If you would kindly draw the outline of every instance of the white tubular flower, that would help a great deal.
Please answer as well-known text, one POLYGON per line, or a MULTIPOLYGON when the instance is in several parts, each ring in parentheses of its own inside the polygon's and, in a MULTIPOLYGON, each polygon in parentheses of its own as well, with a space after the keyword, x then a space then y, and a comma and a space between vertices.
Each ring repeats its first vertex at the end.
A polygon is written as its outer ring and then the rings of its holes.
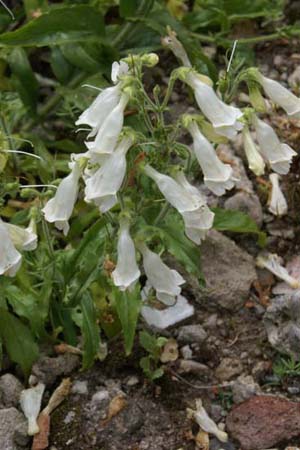
POLYGON ((93 152, 97 154, 109 154, 113 152, 116 146, 121 131, 123 126, 124 118, 124 111, 126 107, 129 100, 129 96, 125 93, 122 93, 120 99, 119 103, 114 107, 103 122, 97 133, 95 140, 86 142, 85 143, 89 151, 93 152))
POLYGON ((72 171, 67 177, 63 179, 58 187, 54 197, 50 199, 42 210, 44 214, 45 220, 51 223, 55 223, 56 228, 63 231, 64 235, 67 235, 70 227, 68 221, 70 219, 78 194, 78 185, 81 172, 79 162, 74 161, 68 164, 72 171))
POLYGON ((78 119, 75 123, 76 126, 84 124, 89 125, 92 129, 88 136, 88 137, 92 137, 96 135, 99 129, 104 121, 114 108, 116 107, 120 100, 121 93, 120 86, 116 85, 105 89, 100 93, 89 107, 80 115, 78 119))
POLYGON ((169 176, 162 174, 157 171, 152 167, 150 165, 146 165, 144 170, 147 175, 154 180, 162 194, 163 194, 167 201, 181 213, 187 211, 193 211, 199 208, 202 203, 202 199, 197 198, 185 189, 177 182, 169 176))
POLYGON ((300 281, 292 277, 288 272, 286 268, 281 265, 281 261, 280 257, 276 254, 268 254, 265 256, 258 256, 256 260, 257 267, 269 269, 268 270, 272 273, 279 278, 283 280, 290 286, 295 289, 300 289, 300 281))
POLYGON ((276 172, 283 175, 288 173, 293 156, 298 155, 289 145, 280 143, 278 138, 272 127, 256 117, 255 116, 254 123, 257 138, 259 145, 259 152, 263 155, 264 159, 268 161, 272 169, 276 172))
POLYGON ((150 306, 143 306, 141 309, 141 313, 144 319, 148 325, 153 326, 160 329, 164 329, 176 324, 186 319, 194 314, 194 307, 188 303, 187 299, 181 295, 179 295, 175 304, 162 310, 154 308, 150 306))
POLYGON ((200 244, 202 239, 205 239, 207 232, 212 228, 214 219, 214 214, 209 208, 206 203, 206 199, 202 195, 197 188, 191 185, 187 180, 183 172, 179 172, 176 178, 178 182, 189 192, 197 198, 198 198, 201 203, 198 209, 193 211, 183 212, 182 215, 184 221, 185 227, 185 232, 188 238, 197 244, 200 244))
POLYGON ((28 435, 33 436, 39 432, 39 427, 37 423, 37 419, 40 411, 43 394, 45 389, 45 384, 39 383, 34 387, 27 389, 21 391, 20 400, 20 405, 24 413, 24 414, 28 421, 28 435))
POLYGON ((207 413, 202 404, 201 398, 196 401, 196 410, 194 410, 187 408, 188 417, 193 418, 197 423, 203 431, 215 435, 218 439, 220 441, 224 443, 228 442, 228 437, 227 433, 219 429, 215 422, 209 417, 207 413))
POLYGON ((6 226, 8 230, 11 239, 15 247, 20 250, 28 251, 35 250, 37 246, 37 235, 33 229, 31 223, 28 228, 23 228, 19 226, 13 224, 7 223, 6 226))
POLYGON ((140 244, 139 248, 143 256, 143 263, 148 285, 152 287, 156 290, 156 296, 158 300, 169 306, 174 304, 176 302, 176 298, 181 292, 181 285, 185 283, 185 281, 177 271, 169 268, 161 259, 157 254, 149 250, 149 248, 144 244, 140 244))
POLYGON ((300 99, 287 89, 278 82, 268 78, 260 74, 257 78, 259 82, 262 86, 267 96, 275 103, 285 110, 288 115, 293 117, 300 118, 300 99))
POLYGON ((215 195, 220 196, 224 194, 226 190, 232 189, 234 185, 233 170, 229 164, 223 164, 218 157, 213 146, 200 131, 196 123, 192 122, 188 128, 193 138, 193 150, 201 168, 204 176, 204 183, 215 195))
POLYGON ((117 202, 117 194, 122 184, 126 171, 126 154, 132 143, 132 139, 129 137, 124 137, 121 141, 113 153, 105 159, 102 166, 90 177, 85 180, 86 185, 85 192, 85 200, 88 202, 93 201, 99 208, 102 213, 106 212, 112 208, 117 202))
POLYGON ((237 108, 226 104, 220 100, 212 87, 202 81, 195 73, 191 72, 186 77, 186 81, 194 91, 195 97, 199 108, 212 124, 217 134, 219 134, 227 137, 232 140, 243 127, 242 123, 237 120, 242 117, 243 113, 237 108))
POLYGON ((22 258, 20 253, 16 249, 12 241, 6 224, 0 218, 0 275, 6 275, 12 277, 16 274, 21 265, 21 260, 22 258))
POLYGON ((269 177, 270 180, 272 185, 270 199, 268 204, 268 208, 271 213, 277 216, 281 216, 287 214, 288 208, 286 200, 283 193, 280 188, 279 181, 279 175, 274 173, 272 173, 269 177))
POLYGON ((117 249, 118 249, 118 257, 117 264, 115 269, 112 273, 112 278, 115 285, 118 286, 121 291, 132 288, 140 276, 140 271, 137 265, 136 258, 135 248, 134 243, 130 235, 129 228, 129 224, 128 220, 122 219, 120 226, 120 230, 117 249))
POLYGON ((80 125, 84 124, 89 125, 92 129, 88 136, 88 138, 95 136, 98 132, 103 122, 120 101, 121 95, 121 84, 119 81, 120 77, 127 74, 129 69, 128 65, 122 61, 120 63, 116 62, 112 63, 111 79, 116 86, 110 87, 103 89, 93 102, 79 117, 75 124, 80 125))
POLYGON ((258 150, 253 140, 250 132, 248 128, 249 127, 244 127, 243 132, 243 141, 245 153, 248 161, 248 164, 249 168, 255 175, 260 176, 265 173, 264 172, 265 168, 265 164, 263 159, 258 150))

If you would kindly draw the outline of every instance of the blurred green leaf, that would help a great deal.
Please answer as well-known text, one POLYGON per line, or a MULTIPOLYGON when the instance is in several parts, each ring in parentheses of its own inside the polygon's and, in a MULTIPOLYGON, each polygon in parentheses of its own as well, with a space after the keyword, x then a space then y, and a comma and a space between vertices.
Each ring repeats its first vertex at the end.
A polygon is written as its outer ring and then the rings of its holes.
POLYGON ((260 231, 257 225, 251 217, 243 212, 231 210, 227 210, 220 208, 211 208, 215 214, 213 228, 219 231, 228 231, 242 233, 249 233, 256 234, 258 238, 260 247, 265 245, 266 236, 264 232, 260 231))
POLYGON ((33 72, 25 50, 19 47, 14 49, 13 49, 8 58, 9 63, 13 76, 13 82, 17 91, 18 91, 23 103, 32 113, 36 112, 37 101, 38 97, 38 83, 33 72))
POLYGON ((17 30, 2 34, 0 37, 0 45, 5 46, 38 46, 36 47, 44 46, 64 44, 72 42, 82 42, 88 40, 93 40, 99 42, 103 37, 105 33, 105 29, 102 15, 96 10, 86 5, 76 5, 72 6, 52 9, 26 24, 17 30))
POLYGON ((90 294, 86 292, 83 296, 80 304, 82 313, 82 323, 83 345, 83 356, 82 369, 84 370, 90 367, 93 363, 99 351, 100 339, 100 334, 99 327, 96 320, 96 313, 92 298, 90 294))
POLYGON ((69 81, 71 77, 74 70, 74 69, 71 64, 67 61, 63 54, 59 46, 53 46, 51 50, 51 56, 50 61, 51 67, 55 76, 58 80, 60 83, 65 84, 69 81))
POLYGON ((0 310, 0 336, 5 345, 6 349, 11 360, 19 364, 24 374, 28 376, 30 372, 32 365, 36 360, 38 356, 38 347, 28 327, 24 325, 22 321, 6 310, 2 308, 0 310))
POLYGON ((127 291, 121 291, 116 288, 113 290, 116 303, 116 308, 120 321, 121 321, 124 338, 126 355, 130 354, 133 345, 138 316, 140 311, 141 301, 140 286, 137 284, 132 292, 127 291))
POLYGON ((134 12, 135 13, 138 6, 138 0, 120 0, 119 8, 120 14, 121 17, 124 18, 132 16, 134 16, 134 12))

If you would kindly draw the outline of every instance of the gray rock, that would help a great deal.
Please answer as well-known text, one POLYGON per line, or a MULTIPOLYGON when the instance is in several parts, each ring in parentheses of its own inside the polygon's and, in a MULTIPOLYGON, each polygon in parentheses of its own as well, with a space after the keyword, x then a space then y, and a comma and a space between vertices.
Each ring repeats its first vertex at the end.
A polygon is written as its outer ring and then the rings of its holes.
POLYGON ((275 297, 272 301, 272 304, 268 307, 264 316, 264 322, 270 343, 276 350, 287 354, 300 361, 300 292, 298 289, 294 294, 275 297))
POLYGON ((7 408, 14 406, 18 406, 21 392, 24 388, 22 384, 14 375, 8 373, 0 376, 0 393, 1 403, 7 408))
POLYGON ((79 356, 72 354, 67 353, 62 355, 55 357, 42 356, 32 367, 32 375, 36 376, 39 382, 41 382, 48 386, 53 385, 57 379, 62 376, 70 375, 72 371, 77 368, 80 364, 80 360, 79 356))
POLYGON ((219 306, 231 311, 235 311, 241 308, 244 304, 248 297, 251 284, 256 279, 256 275, 254 259, 248 253, 241 249, 230 239, 215 230, 211 230, 208 234, 206 239, 201 246, 201 252, 202 268, 206 283, 205 288, 201 288, 194 298, 199 301, 204 301, 211 306, 219 306))
POLYGON ((237 210, 243 212, 247 214, 256 222, 258 226, 261 226, 263 219, 263 213, 261 204, 257 195, 256 194, 252 194, 245 192, 239 192, 234 195, 226 200, 224 204, 225 209, 232 210, 237 210))
POLYGON ((209 367, 204 364, 198 362, 193 360, 189 360, 181 359, 177 362, 179 362, 178 372, 180 373, 184 373, 201 374, 199 375, 207 374, 209 371, 209 367))
POLYGON ((180 327, 179 332, 177 338, 180 343, 186 344, 197 343, 202 344, 200 343, 204 342, 207 337, 207 333, 206 332, 201 325, 197 324, 195 325, 187 325, 180 327))
POLYGON ((296 86, 300 84, 300 66, 297 66, 295 69, 288 78, 288 84, 292 87, 296 86))
POLYGON ((1 450, 18 450, 18 446, 24 446, 28 444, 29 439, 26 434, 27 428, 27 422, 25 418, 22 413, 12 406, 11 408, 1 409, 0 412, 0 440, 1 450))
POLYGON ((234 403, 240 403, 259 393, 260 393, 260 389, 259 385, 255 382, 252 376, 248 375, 249 376, 242 375, 241 374, 233 384, 232 387, 233 399, 234 403))
POLYGON ((220 363, 215 372, 216 377, 221 381, 226 381, 230 380, 235 377, 235 376, 240 375, 243 370, 243 365, 240 359, 236 358, 231 358, 227 357, 227 358, 222 359, 221 363, 220 363))

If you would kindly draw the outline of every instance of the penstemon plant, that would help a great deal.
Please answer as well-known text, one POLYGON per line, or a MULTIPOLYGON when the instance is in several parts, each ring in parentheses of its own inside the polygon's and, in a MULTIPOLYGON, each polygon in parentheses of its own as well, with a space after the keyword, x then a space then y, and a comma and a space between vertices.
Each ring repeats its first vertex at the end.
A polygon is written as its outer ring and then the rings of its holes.
MULTIPOLYGON (((16 276, 15 285, 2 280, 3 298, 22 316, 32 321, 32 309, 42 307, 42 312, 34 312, 34 332, 38 337, 43 335, 48 314, 56 336, 62 331, 67 342, 76 346, 76 331, 78 326, 83 332, 83 363, 86 368, 100 353, 99 324, 110 336, 112 332, 103 318, 115 312, 123 329, 126 353, 130 353, 134 341, 135 329, 140 312, 146 322, 159 328, 165 328, 193 314, 193 308, 182 294, 182 287, 186 281, 178 271, 168 266, 164 260, 165 253, 170 253, 191 273, 201 278, 198 247, 214 225, 217 211, 209 208, 205 195, 193 184, 193 167, 198 164, 206 188, 218 197, 234 188, 237 180, 230 164, 221 161, 214 149, 218 143, 234 140, 241 132, 249 168, 257 176, 263 175, 267 166, 276 173, 270 175, 272 190, 270 212, 278 215, 286 213, 287 208, 279 183, 279 176, 288 173, 295 151, 286 144, 281 143, 271 126, 257 115, 266 112, 266 104, 260 90, 275 103, 293 117, 300 113, 300 100, 278 83, 261 75, 256 68, 245 69, 233 74, 228 70, 226 77, 219 80, 219 88, 217 92, 211 80, 194 69, 185 50, 171 30, 168 35, 162 43, 173 52, 182 65, 173 71, 163 96, 159 86, 155 86, 151 94, 147 92, 143 79, 144 67, 149 70, 159 62, 157 54, 131 55, 112 65, 112 86, 101 90, 92 103, 77 119, 76 125, 90 127, 85 143, 86 152, 72 154, 69 164, 70 173, 58 184, 54 181, 55 193, 51 190, 38 193, 37 186, 25 186, 21 195, 30 199, 30 225, 25 228, 0 220, 0 274, 6 277, 16 276), (199 113, 182 115, 173 122, 168 119, 168 106, 176 79, 191 88, 199 109, 199 113), (81 240, 82 228, 74 232, 71 225, 72 239, 63 250, 56 243, 70 233, 70 221, 75 207, 78 216, 85 202, 88 212, 86 232, 81 240), (242 110, 222 100, 234 98, 242 81, 248 84, 250 105, 242 110), (31 310, 27 316, 17 303, 26 288, 31 310), (34 251, 35 256, 27 257, 24 266, 20 269, 22 251, 34 251), (187 132, 192 138, 192 147, 182 142, 182 135, 187 132), (37 248, 37 225, 40 232, 40 244, 37 248), (252 129, 257 136, 255 144, 252 129)), ((18 189, 19 185, 15 182, 9 189, 18 189)), ((3 137, 3 147, 9 138, 3 137)), ((3 148, 2 155, 8 155, 3 148)))

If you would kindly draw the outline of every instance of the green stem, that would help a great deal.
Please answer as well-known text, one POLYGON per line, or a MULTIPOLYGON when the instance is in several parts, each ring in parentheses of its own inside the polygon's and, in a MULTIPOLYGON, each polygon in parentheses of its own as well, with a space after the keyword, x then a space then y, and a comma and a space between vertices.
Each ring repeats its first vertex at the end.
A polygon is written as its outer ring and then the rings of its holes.
MULTIPOLYGON (((135 31, 137 24, 137 23, 128 22, 123 26, 122 26, 121 30, 114 39, 112 43, 113 48, 114 47, 118 47, 135 31)), ((136 12, 136 16, 143 15, 147 15, 152 8, 154 3, 154 0, 142 0, 136 12)))
MULTIPOLYGON (((2 114, 0 117, 0 124, 3 130, 5 136, 7 140, 9 149, 11 150, 15 150, 13 144, 13 142, 10 136, 10 133, 6 124, 5 118, 2 114)), ((18 168, 18 158, 16 154, 17 153, 12 153, 13 165, 15 170, 19 169, 18 168)))
MULTIPOLYGON (((262 42, 275 40, 280 38, 286 35, 288 37, 298 37, 300 34, 300 30, 292 29, 294 30, 289 30, 285 28, 282 28, 275 32, 268 35, 264 35, 246 38, 238 38, 238 43, 243 44, 256 44, 262 42)), ((231 46, 235 39, 224 38, 216 36, 216 37, 211 36, 193 32, 191 35, 197 39, 202 42, 209 43, 213 43, 224 46, 231 46)))
POLYGON ((156 226, 164 219, 168 212, 170 208, 170 204, 168 203, 166 203, 155 220, 153 224, 153 226, 156 226))

